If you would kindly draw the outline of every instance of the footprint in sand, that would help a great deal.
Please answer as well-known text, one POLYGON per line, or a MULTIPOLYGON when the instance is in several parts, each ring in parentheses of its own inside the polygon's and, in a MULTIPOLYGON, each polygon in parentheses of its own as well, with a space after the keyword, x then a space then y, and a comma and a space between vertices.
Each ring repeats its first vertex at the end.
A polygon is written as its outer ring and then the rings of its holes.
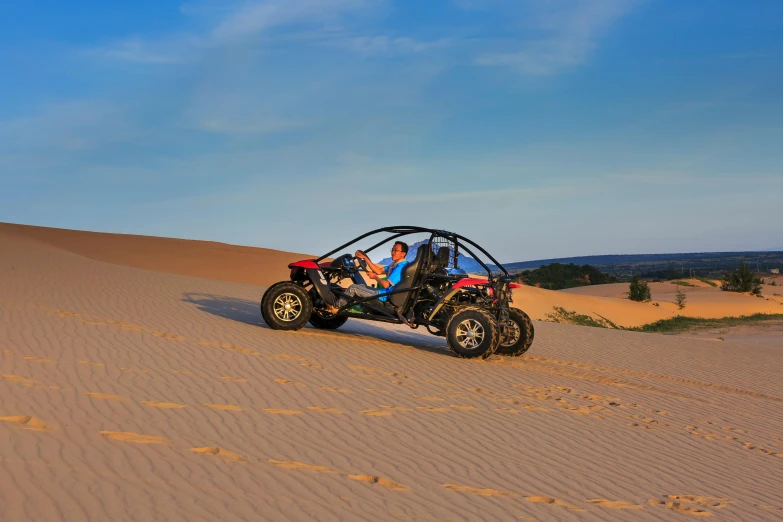
POLYGON ((634 504, 626 501, 620 500, 592 499, 587 501, 587 503, 601 507, 619 510, 624 510, 628 509, 635 510, 639 510, 643 509, 643 506, 634 504))
POLYGON ((306 409, 313 411, 335 414, 342 414, 345 413, 341 410, 337 408, 322 407, 314 406, 310 406, 306 409))
POLYGON ((259 352, 249 349, 229 344, 216 341, 199 340, 194 342, 197 344, 203 346, 228 350, 232 351, 246 355, 261 356, 259 352))
POLYGON ((534 503, 540 503, 545 504, 552 505, 563 508, 570 511, 577 511, 581 512, 586 511, 580 508, 550 497, 540 496, 527 496, 523 497, 529 502, 534 503))
POLYGON ((186 340, 186 337, 180 335, 164 332, 153 332, 152 335, 158 337, 165 338, 165 339, 181 341, 186 340))
POLYGON ((589 416, 600 419, 606 418, 598 412, 605 409, 604 407, 596 405, 588 406, 575 406, 568 404, 564 402, 557 403, 557 407, 574 414, 589 416))
POLYGON ((213 409, 222 411, 226 411, 239 412, 243 411, 242 408, 237 406, 224 404, 203 404, 203 406, 213 409))
POLYGON ((43 358, 32 356, 24 356, 24 359, 32 362, 43 363, 55 363, 55 361, 51 359, 43 358))
POLYGON ((300 363, 301 366, 317 370, 323 370, 326 368, 324 367, 319 365, 308 363, 300 363))
POLYGON ((390 416, 393 414, 389 411, 380 411, 374 410, 370 409, 372 410, 362 410, 360 413, 370 416, 377 417, 385 417, 390 416))
POLYGON ((347 365, 347 367, 353 370, 358 370, 363 371, 372 372, 381 371, 376 368, 370 367, 361 366, 353 365, 347 365))
POLYGON ((298 410, 279 409, 271 408, 267 408, 263 410, 267 413, 278 415, 297 415, 302 414, 302 411, 298 410))
POLYGON ((11 382, 22 384, 25 386, 30 387, 37 385, 37 381, 33 379, 28 378, 20 376, 9 374, 3 374, 2 377, 7 380, 11 382))
POLYGON ((455 491, 463 492, 475 495, 492 497, 497 496, 507 496, 514 494, 510 492, 488 488, 477 488, 468 486, 453 484, 443 484, 443 487, 455 491))
POLYGON ((115 395, 107 394, 96 392, 89 392, 85 394, 91 398, 111 401, 120 402, 127 400, 123 397, 115 395))
POLYGON ((449 411, 449 408, 443 407, 434 407, 424 406, 420 406, 416 408, 421 411, 434 412, 445 412, 449 411))
POLYGON ((79 360, 77 361, 79 364, 96 367, 102 367, 106 365, 104 363, 94 362, 87 360, 79 360))
POLYGON ((409 488, 401 484, 377 476, 353 474, 347 474, 348 479, 365 482, 372 484, 376 484, 393 491, 409 491, 409 488))
POLYGON ((149 407, 164 409, 177 409, 186 408, 187 406, 182 404, 167 402, 143 401, 141 401, 142 404, 149 407))
POLYGON ((393 411, 413 411, 413 409, 408 407, 396 406, 385 405, 381 405, 380 408, 393 411))
POLYGON ((475 411, 478 409, 477 408, 473 406, 463 405, 459 405, 451 404, 449 407, 452 409, 467 411, 475 411))
POLYGON ((144 435, 132 432, 101 431, 99 434, 109 439, 124 442, 140 444, 165 444, 169 442, 165 437, 144 435))
POLYGON ((248 383, 247 379, 243 378, 226 376, 221 376, 221 380, 237 383, 248 383))
POLYGON ((495 411, 502 413, 512 414, 516 414, 520 413, 520 410, 509 408, 495 408, 495 411))
POLYGON ((302 387, 306 386, 306 385, 300 382, 288 380, 286 379, 274 379, 274 382, 282 384, 292 385, 302 387))
POLYGON ((226 461, 231 462, 247 461, 247 459, 237 454, 218 447, 200 447, 198 448, 191 448, 190 451, 196 453, 212 456, 216 456, 221 458, 226 461))
POLYGON ((349 390, 341 388, 322 387, 321 390, 329 392, 340 393, 350 393, 349 390))
POLYGON ((362 373, 351 373, 349 374, 352 378, 353 377, 368 379, 379 379, 379 376, 375 375, 376 374, 362 373))
POLYGON ((713 515, 706 510, 690 507, 682 503, 674 501, 667 501, 655 499, 649 499, 648 504, 655 506, 660 506, 681 513, 690 515, 708 517, 713 515))
POLYGON ((273 465, 285 469, 300 470, 318 473, 331 474, 339 474, 339 472, 325 466, 315 465, 294 461, 283 461, 271 459, 267 461, 273 465))
POLYGON ((31 416, 5 416, 0 418, 0 421, 7 422, 15 424, 17 428, 30 431, 48 431, 53 429, 43 422, 31 416))
POLYGON ((275 354, 270 356, 271 358, 278 359, 288 360, 303 361, 307 361, 304 357, 282 353, 278 354, 275 354))
POLYGON ((531 411, 542 412, 551 412, 551 410, 549 409, 529 404, 524 404, 523 407, 524 408, 531 411))
POLYGON ((667 498, 671 500, 678 501, 719 509, 725 508, 729 504, 735 502, 727 498, 705 496, 689 495, 666 495, 667 498))

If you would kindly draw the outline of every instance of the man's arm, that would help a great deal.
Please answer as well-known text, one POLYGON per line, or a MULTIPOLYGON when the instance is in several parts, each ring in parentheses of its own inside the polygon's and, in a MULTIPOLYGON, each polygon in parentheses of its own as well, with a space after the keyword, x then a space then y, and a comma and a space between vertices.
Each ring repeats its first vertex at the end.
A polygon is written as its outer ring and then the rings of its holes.
POLYGON ((378 284, 384 288, 385 289, 387 289, 393 286, 392 282, 387 279, 383 279, 378 276, 380 275, 372 274, 368 274, 370 278, 376 280, 378 284))

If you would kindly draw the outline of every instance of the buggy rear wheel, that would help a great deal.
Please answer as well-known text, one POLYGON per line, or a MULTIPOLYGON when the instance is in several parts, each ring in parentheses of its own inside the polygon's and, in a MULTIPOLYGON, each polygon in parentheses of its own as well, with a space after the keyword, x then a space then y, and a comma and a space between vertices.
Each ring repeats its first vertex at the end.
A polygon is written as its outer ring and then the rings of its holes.
POLYGON ((513 356, 519 356, 525 353, 529 349, 532 344, 534 335, 534 328, 531 320, 527 314, 519 309, 511 308, 509 311, 509 318, 512 323, 511 327, 507 329, 507 333, 501 341, 495 352, 500 355, 513 356))
POLYGON ((265 293, 261 301, 261 313, 264 320, 271 329, 280 330, 298 330, 305 326, 311 315, 313 306, 309 295, 300 285, 290 282, 281 282, 270 287, 265 293))
POLYGON ((446 327, 446 334, 448 347, 454 354, 462 358, 489 357, 493 352, 498 343, 499 328, 494 318, 488 313, 477 307, 467 307, 459 310, 451 316, 446 327))
POLYGON ((334 315, 327 317, 322 316, 319 311, 313 310, 310 316, 309 321, 312 326, 319 329, 333 330, 342 326, 348 319, 346 316, 334 316, 334 315))

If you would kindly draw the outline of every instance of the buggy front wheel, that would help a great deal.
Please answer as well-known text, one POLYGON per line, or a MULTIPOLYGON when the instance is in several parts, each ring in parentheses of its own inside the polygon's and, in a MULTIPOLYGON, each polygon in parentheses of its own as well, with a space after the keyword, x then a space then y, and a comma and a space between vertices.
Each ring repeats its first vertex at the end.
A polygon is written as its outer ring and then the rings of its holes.
POLYGON ((298 330, 305 326, 311 315, 313 306, 310 296, 299 284, 288 282, 282 282, 274 285, 267 290, 262 299, 260 308, 263 319, 271 329, 280 330, 298 330))
POLYGON ((446 334, 448 347, 454 354, 462 358, 489 357, 494 351, 498 343, 499 328, 494 318, 488 313, 477 307, 467 307, 459 310, 451 316, 446 327, 446 334))

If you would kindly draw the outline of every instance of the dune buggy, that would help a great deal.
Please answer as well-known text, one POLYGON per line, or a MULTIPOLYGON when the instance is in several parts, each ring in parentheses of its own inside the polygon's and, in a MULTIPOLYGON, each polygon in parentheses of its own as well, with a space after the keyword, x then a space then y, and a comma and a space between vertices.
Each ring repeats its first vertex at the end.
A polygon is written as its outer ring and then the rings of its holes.
POLYGON ((304 260, 289 264, 290 280, 279 282, 269 287, 261 300, 261 315, 270 328, 281 330, 299 330, 309 321, 313 327, 321 329, 336 329, 352 318, 408 325, 414 329, 424 325, 431 334, 446 337, 449 350, 463 358, 487 357, 494 353, 511 356, 523 355, 533 342, 534 327, 527 313, 509 306, 512 300, 511 289, 517 288, 505 268, 480 246, 461 235, 447 231, 408 226, 384 227, 366 233, 314 260, 304 260), (407 235, 429 233, 429 240, 418 245, 415 255, 402 269, 402 279, 389 293, 362 298, 350 297, 345 292, 347 282, 366 284, 362 273, 369 270, 365 261, 350 254, 331 256, 370 236, 384 233, 384 238, 362 252, 367 253, 407 235), (486 272, 486 280, 471 276, 459 267, 460 260, 466 261, 463 250, 486 272), (494 266, 492 270, 471 248, 481 252, 494 266), (335 310, 340 298, 348 302, 335 310))

